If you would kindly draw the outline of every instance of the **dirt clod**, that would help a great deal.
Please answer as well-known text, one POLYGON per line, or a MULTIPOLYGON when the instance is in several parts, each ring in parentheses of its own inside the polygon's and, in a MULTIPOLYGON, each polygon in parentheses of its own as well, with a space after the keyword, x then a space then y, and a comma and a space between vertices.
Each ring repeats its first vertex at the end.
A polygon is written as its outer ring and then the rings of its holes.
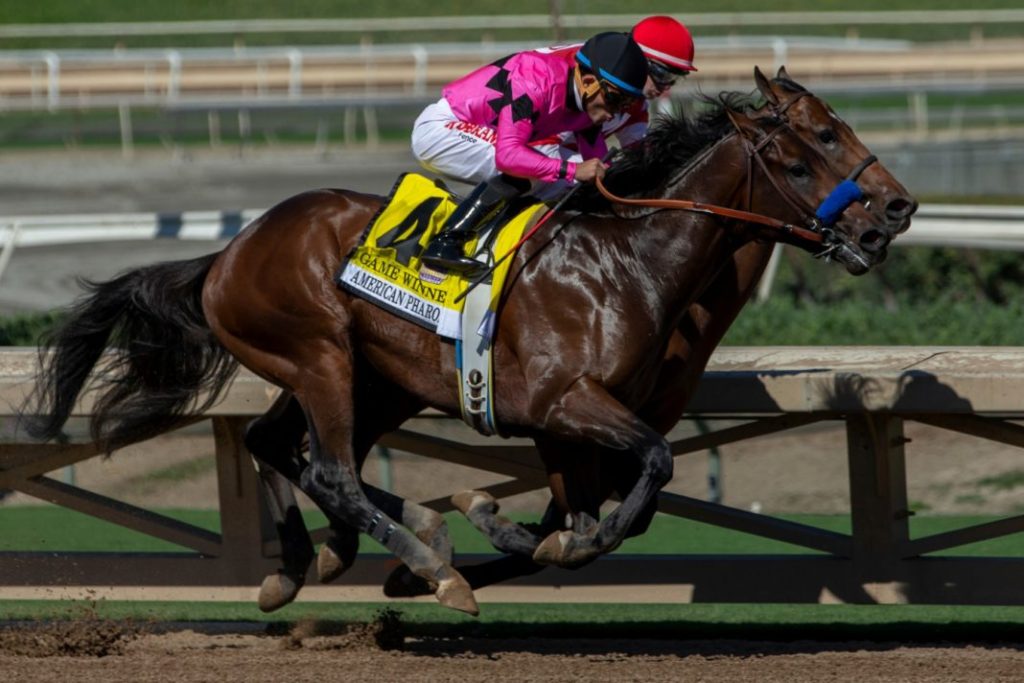
POLYGON ((135 639, 139 633, 138 627, 123 622, 91 618, 84 619, 58 620, 25 624, 0 628, 0 654, 34 657, 66 656, 79 657, 103 657, 123 654, 125 645, 135 639))
POLYGON ((405 642, 404 626, 401 621, 399 612, 391 609, 385 609, 380 611, 372 622, 340 625, 328 622, 321 622, 313 620, 304 620, 297 622, 282 640, 282 647, 287 650, 305 649, 310 650, 340 650, 359 649, 382 650, 402 650, 405 642))

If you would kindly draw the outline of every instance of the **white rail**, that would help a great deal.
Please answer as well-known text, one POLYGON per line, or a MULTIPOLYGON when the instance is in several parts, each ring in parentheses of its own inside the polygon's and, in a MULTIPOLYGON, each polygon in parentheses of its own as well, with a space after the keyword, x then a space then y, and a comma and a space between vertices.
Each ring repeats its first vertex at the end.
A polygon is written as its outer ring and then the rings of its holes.
MULTIPOLYGON (((269 33, 368 33, 377 32, 551 29, 556 21, 549 13, 495 16, 444 16, 381 18, 262 19, 161 22, 68 23, 64 24, 17 24, 0 26, 0 38, 84 37, 215 34, 225 35, 269 33)), ((1024 9, 966 10, 937 11, 869 11, 693 13, 675 14, 677 18, 694 27, 738 27, 850 25, 980 25, 1024 22, 1024 9)), ((627 28, 646 14, 564 14, 556 22, 564 29, 627 28)))
MULTIPOLYGON (((81 243, 161 239, 226 240, 237 234, 249 222, 262 213, 263 209, 251 209, 238 212, 204 211, 159 214, 141 213, 99 215, 12 216, 0 217, 0 280, 16 248, 81 243)), ((1001 250, 1024 251, 1024 206, 944 205, 928 205, 922 207, 913 219, 913 228, 892 243, 899 246, 946 246, 1001 250)))
MULTIPOLYGON (((172 108, 347 105, 373 105, 435 98, 441 86, 479 65, 517 51, 541 46, 541 41, 304 47, 139 49, 127 50, 0 51, 0 110, 110 109, 127 105, 172 108)), ((769 70, 784 65, 804 84, 822 93, 889 90, 902 92, 977 91, 992 88, 1013 89, 1024 85, 1024 44, 1021 40, 940 45, 912 44, 906 41, 794 37, 752 36, 697 38, 700 69, 692 86, 707 92, 728 88, 750 88, 753 64, 769 70)))
MULTIPOLYGON (((241 211, 195 211, 176 213, 83 214, 42 216, 0 216, 0 246, 30 247, 80 243, 160 239, 213 240, 230 239, 249 222, 263 213, 264 209, 248 209, 241 211)), ((958 205, 933 204, 922 206, 913 219, 913 228, 901 236, 892 244, 903 246, 954 246, 1024 251, 1024 206, 958 205)))

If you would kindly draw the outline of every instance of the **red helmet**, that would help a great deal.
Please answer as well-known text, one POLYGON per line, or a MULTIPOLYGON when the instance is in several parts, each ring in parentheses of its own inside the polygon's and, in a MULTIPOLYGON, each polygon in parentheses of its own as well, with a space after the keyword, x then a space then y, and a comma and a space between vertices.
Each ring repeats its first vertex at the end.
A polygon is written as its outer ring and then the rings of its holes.
POLYGON ((693 65, 694 45, 690 32, 683 24, 671 17, 662 15, 657 15, 643 19, 634 26, 631 35, 641 48, 647 58, 665 65, 672 70, 680 72, 698 71, 693 65))

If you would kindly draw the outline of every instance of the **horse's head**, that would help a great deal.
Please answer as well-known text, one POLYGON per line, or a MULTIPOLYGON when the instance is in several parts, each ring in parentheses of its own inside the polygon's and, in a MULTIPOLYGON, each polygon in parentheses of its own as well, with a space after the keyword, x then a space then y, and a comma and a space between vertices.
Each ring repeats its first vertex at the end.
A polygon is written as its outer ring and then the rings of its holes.
POLYGON ((787 209, 792 221, 809 223, 822 233, 825 250, 854 274, 862 274, 886 258, 888 245, 895 236, 907 229, 918 204, 901 183, 874 157, 846 123, 823 101, 792 80, 782 67, 771 81, 755 67, 755 81, 766 102, 760 108, 743 113, 732 111, 729 116, 745 141, 750 160, 748 194, 756 209, 774 216, 787 209))

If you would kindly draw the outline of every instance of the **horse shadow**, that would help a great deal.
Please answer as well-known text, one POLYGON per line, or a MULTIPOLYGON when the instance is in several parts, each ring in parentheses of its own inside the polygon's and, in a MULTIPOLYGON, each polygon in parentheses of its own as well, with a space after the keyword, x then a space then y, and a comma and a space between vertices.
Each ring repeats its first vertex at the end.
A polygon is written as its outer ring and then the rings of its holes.
POLYGON ((402 648, 407 654, 429 658, 448 658, 468 655, 497 659, 511 653, 577 657, 592 661, 620 662, 638 656, 684 659, 688 657, 755 657, 836 653, 883 652, 917 647, 967 645, 980 649, 1024 651, 1018 632, 1010 624, 991 622, 964 622, 956 624, 930 624, 910 621, 887 624, 838 624, 826 621, 798 624, 723 624, 719 622, 684 622, 668 620, 638 622, 611 628, 593 623, 530 624, 529 633, 519 624, 492 623, 469 630, 459 630, 447 635, 419 635, 405 639, 402 648))

